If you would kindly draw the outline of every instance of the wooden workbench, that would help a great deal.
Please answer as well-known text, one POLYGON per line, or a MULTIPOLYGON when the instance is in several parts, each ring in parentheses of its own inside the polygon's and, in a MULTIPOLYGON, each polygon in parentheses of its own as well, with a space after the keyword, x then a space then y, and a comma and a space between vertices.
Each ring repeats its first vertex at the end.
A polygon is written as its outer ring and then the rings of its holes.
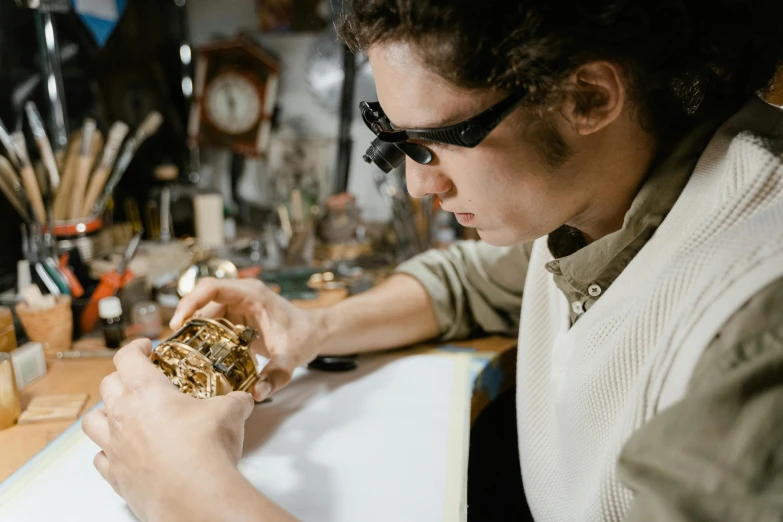
MULTIPOLYGON (((32 398, 39 395, 89 393, 89 398, 83 413, 100 401, 99 385, 102 379, 115 370, 111 359, 85 359, 83 360, 55 360, 47 361, 47 376, 20 391, 23 410, 32 398)), ((0 483, 4 480, 69 427, 74 421, 53 421, 21 425, 16 425, 0 432, 0 475, 0 483)))
MULTIPOLYGON (((480 339, 450 343, 446 345, 429 344, 410 349, 413 353, 428 350, 466 351, 474 355, 475 373, 472 412, 472 418, 502 390, 513 386, 516 356, 516 340, 497 336, 480 339)), ((114 370, 112 359, 97 359, 47 360, 47 376, 20 391, 23 410, 33 397, 40 395, 86 393, 90 395, 82 415, 100 401, 100 381, 114 370)), ((31 424, 16 425, 0 432, 0 483, 7 478, 68 428, 74 421, 51 421, 31 424)), ((303 307, 324 306, 344 298, 345 294, 333 294, 313 302, 296 303, 303 307)), ((84 339, 75 344, 74 349, 86 350, 103 348, 99 339, 84 339)))

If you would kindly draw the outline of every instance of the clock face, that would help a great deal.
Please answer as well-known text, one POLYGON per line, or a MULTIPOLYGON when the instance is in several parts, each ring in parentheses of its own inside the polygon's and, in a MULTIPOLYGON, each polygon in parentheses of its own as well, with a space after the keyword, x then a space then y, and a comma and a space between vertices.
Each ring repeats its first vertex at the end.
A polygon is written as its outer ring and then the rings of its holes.
POLYGON ((206 89, 205 106, 207 117, 217 129, 228 134, 237 135, 245 133, 256 126, 261 116, 261 101, 259 92, 253 82, 243 75, 235 73, 225 73, 218 76, 210 82, 206 89))

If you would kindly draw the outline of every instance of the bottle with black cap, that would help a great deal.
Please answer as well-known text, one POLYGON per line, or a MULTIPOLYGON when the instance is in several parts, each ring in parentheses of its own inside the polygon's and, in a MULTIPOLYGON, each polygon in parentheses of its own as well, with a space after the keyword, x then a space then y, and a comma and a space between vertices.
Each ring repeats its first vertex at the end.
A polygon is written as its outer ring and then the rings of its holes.
POLYGON ((125 337, 125 322, 122 313, 121 300, 117 297, 107 297, 99 300, 99 316, 102 322, 106 348, 118 349, 125 337))

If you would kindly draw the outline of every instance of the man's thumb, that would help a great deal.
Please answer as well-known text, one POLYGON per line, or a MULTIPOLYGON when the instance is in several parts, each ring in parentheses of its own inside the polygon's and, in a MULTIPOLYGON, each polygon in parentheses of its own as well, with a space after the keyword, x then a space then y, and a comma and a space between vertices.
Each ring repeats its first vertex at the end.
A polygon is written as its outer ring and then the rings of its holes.
POLYGON ((282 388, 290 382, 294 368, 289 366, 288 362, 283 357, 276 359, 272 359, 264 368, 260 373, 258 382, 254 386, 252 393, 254 400, 259 402, 264 400, 282 388))
POLYGON ((255 405, 252 397, 248 392, 240 391, 235 391, 228 394, 224 397, 227 402, 228 400, 229 407, 232 415, 236 415, 241 417, 243 423, 251 414, 255 405))

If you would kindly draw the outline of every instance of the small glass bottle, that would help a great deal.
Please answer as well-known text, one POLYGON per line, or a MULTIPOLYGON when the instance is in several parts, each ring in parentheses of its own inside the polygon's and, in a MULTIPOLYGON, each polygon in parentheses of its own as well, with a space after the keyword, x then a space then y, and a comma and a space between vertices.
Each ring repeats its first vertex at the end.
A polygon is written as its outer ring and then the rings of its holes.
POLYGON ((102 321, 106 348, 118 349, 125 337, 125 327, 122 312, 121 300, 117 297, 107 297, 99 300, 99 316, 102 321))
POLYGON ((132 311, 132 322, 136 332, 143 337, 154 339, 160 336, 163 330, 160 311, 158 306, 155 302, 147 301, 134 304, 132 311))

